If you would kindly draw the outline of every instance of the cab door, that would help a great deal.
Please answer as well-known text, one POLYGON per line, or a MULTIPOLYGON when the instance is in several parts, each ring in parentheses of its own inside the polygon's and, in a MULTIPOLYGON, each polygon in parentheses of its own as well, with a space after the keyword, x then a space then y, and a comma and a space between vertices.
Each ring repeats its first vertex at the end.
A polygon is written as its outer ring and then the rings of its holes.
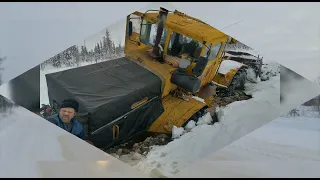
MULTIPOLYGON (((210 48, 210 53, 208 57, 208 63, 201 77, 201 86, 205 85, 211 82, 213 79, 219 67, 220 61, 220 53, 223 46, 223 41, 218 41, 207 46, 210 48)), ((204 52, 203 56, 208 56, 206 55, 209 50, 207 47, 206 50, 204 52)))
POLYGON ((143 14, 139 12, 135 12, 127 16, 126 24, 125 41, 125 46, 124 53, 127 55, 130 51, 135 50, 141 48, 140 37, 140 33, 142 18, 143 14))

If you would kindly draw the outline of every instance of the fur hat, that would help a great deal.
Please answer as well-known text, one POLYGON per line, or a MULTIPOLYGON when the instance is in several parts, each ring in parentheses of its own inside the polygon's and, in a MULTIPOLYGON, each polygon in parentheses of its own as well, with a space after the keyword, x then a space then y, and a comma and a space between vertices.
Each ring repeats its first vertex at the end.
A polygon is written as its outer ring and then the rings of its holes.
POLYGON ((62 100, 62 104, 61 102, 60 108, 73 108, 77 113, 79 108, 79 103, 74 99, 67 99, 63 101, 62 100))

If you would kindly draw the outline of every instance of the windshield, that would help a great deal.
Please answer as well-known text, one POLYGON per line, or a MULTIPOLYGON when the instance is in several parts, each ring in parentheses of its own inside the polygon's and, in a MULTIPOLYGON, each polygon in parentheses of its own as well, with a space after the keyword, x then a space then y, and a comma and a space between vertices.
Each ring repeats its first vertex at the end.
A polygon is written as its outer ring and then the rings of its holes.
POLYGON ((193 39, 175 32, 174 31, 171 35, 169 44, 168 49, 168 55, 180 57, 195 59, 199 58, 200 55, 202 50, 203 44, 193 39))
MULTIPOLYGON (((141 26, 140 39, 141 42, 149 46, 153 46, 156 38, 157 30, 158 25, 157 24, 153 24, 145 20, 143 20, 143 22, 141 26)), ((167 29, 165 28, 163 28, 163 32, 161 37, 160 44, 163 48, 165 45, 165 43, 167 35, 167 29)))
MULTIPOLYGON (((189 59, 191 60, 198 59, 200 55, 202 50, 203 44, 191 38, 173 31, 170 36, 170 42, 169 40, 168 50, 167 54, 171 56, 176 56, 176 57, 189 59)), ((144 19, 141 26, 140 37, 140 41, 145 44, 149 46, 153 46, 156 38, 158 24, 153 24, 145 20, 144 19)), ((163 28, 163 31, 160 42, 160 44, 164 49, 165 45, 166 39, 168 35, 168 32, 166 28, 163 28)), ((206 53, 202 56, 207 57, 207 53, 206 53)), ((209 52, 207 47, 205 52, 209 52)))

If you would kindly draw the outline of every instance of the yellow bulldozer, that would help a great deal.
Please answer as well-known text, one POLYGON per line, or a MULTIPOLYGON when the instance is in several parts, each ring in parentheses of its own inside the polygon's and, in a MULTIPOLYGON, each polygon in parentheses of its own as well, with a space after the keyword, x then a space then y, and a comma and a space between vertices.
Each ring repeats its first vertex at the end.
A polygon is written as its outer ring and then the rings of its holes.
POLYGON ((216 93, 221 93, 227 96, 231 95, 236 88, 243 88, 246 80, 246 65, 223 59, 226 44, 236 42, 233 38, 202 21, 178 11, 169 11, 163 7, 158 10, 149 10, 145 12, 135 12, 127 16, 125 36, 125 57, 54 73, 46 75, 50 105, 56 104, 67 98, 77 99, 80 105, 78 117, 85 126, 87 139, 100 148, 106 148, 123 143, 145 132, 170 134, 173 126, 182 127, 186 125, 190 119, 196 120, 207 112, 207 109, 211 107, 216 93))

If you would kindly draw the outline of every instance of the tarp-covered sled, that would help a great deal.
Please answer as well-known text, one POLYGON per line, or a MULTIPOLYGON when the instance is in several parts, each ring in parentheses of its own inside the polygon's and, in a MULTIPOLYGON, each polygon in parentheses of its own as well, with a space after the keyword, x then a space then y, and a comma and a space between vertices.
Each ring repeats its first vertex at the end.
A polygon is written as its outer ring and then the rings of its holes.
POLYGON ((70 98, 76 99, 80 105, 78 114, 78 118, 85 126, 87 137, 94 145, 100 148, 106 148, 126 141, 127 139, 144 131, 161 115, 164 110, 161 101, 161 87, 162 83, 160 78, 151 72, 132 61, 126 58, 117 59, 67 70, 46 75, 49 99, 51 105, 55 102, 59 103, 65 99, 70 98))

